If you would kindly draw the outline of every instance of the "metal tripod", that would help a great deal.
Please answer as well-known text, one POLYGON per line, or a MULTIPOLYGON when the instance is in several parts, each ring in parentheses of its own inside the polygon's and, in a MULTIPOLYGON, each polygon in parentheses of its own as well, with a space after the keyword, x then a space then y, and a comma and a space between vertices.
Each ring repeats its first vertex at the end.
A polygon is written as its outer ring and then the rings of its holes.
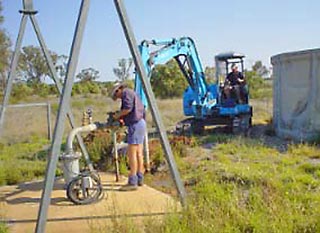
MULTIPOLYGON (((74 122, 70 110, 70 103, 72 87, 78 61, 80 49, 90 4, 90 0, 82 0, 79 13, 68 63, 66 77, 63 89, 59 86, 53 64, 45 45, 34 16, 37 12, 33 8, 32 0, 23 0, 24 10, 20 11, 23 15, 14 55, 12 61, 2 110, 0 116, 2 121, 8 100, 12 87, 12 83, 17 64, 27 17, 29 16, 31 20, 48 63, 52 75, 60 92, 63 90, 61 95, 59 109, 52 143, 46 170, 46 174, 45 179, 38 216, 36 228, 36 233, 41 233, 45 232, 48 210, 50 203, 51 195, 54 183, 56 169, 61 146, 65 122, 65 116, 68 115, 70 123, 74 122)), ((135 64, 137 71, 140 76, 146 96, 149 102, 152 115, 160 135, 161 142, 169 165, 170 170, 178 192, 182 204, 185 204, 186 193, 176 166, 165 128, 162 122, 152 89, 146 74, 137 46, 122 0, 114 0, 115 5, 135 64)), ((79 136, 78 140, 81 146, 82 139, 79 136)), ((88 155, 86 155, 88 160, 88 155)))
MULTIPOLYGON (((48 49, 43 38, 35 16, 37 12, 33 7, 33 0, 22 0, 23 4, 23 10, 18 11, 22 14, 19 31, 17 39, 13 56, 10 67, 9 75, 6 86, 2 107, 0 113, 0 137, 2 133, 6 109, 9 102, 9 98, 11 93, 14 79, 16 76, 16 71, 20 54, 21 47, 24 34, 28 17, 29 17, 31 21, 38 40, 41 48, 44 55, 50 71, 50 73, 61 96, 62 90, 62 86, 59 81, 53 62, 48 49)), ((82 139, 80 135, 77 135, 77 139, 79 143, 82 152, 89 168, 92 172, 93 167, 91 162, 87 151, 82 139)), ((71 127, 74 128, 75 126, 74 119, 73 115, 68 105, 66 113, 68 117, 71 127)))

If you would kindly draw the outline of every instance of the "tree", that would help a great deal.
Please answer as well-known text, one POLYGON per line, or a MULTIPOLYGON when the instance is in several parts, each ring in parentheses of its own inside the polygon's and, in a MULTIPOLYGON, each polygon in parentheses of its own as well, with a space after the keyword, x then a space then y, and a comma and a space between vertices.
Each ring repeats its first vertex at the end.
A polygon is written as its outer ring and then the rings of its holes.
POLYGON ((267 67, 263 65, 261 61, 256 61, 254 65, 252 66, 252 70, 256 72, 258 75, 263 77, 269 74, 269 70, 266 68, 267 67))
POLYGON ((215 75, 215 68, 213 67, 206 66, 205 69, 205 75, 207 83, 215 83, 216 80, 215 75))
POLYGON ((75 77, 77 78, 81 81, 79 82, 85 82, 94 81, 99 78, 99 71, 98 71, 93 68, 88 68, 81 70, 81 72, 75 77))
POLYGON ((60 82, 63 83, 66 75, 67 65, 68 60, 68 56, 64 55, 59 55, 57 61, 55 65, 56 71, 60 82))
MULTIPOLYGON (((19 62, 19 73, 22 79, 26 81, 27 83, 34 84, 40 83, 44 81, 46 77, 51 77, 51 74, 42 50, 38 47, 32 46, 27 46, 22 48, 22 50, 19 62)), ((54 64, 57 62, 58 56, 55 52, 49 51, 49 53, 51 56, 54 64)))
POLYGON ((163 65, 159 65, 155 67, 152 73, 151 79, 151 83, 154 92, 157 97, 166 98, 177 97, 177 96, 181 97, 188 84, 178 65, 175 60, 170 60, 167 64, 163 65))
POLYGON ((6 81, 8 73, 7 75, 7 72, 9 67, 10 59, 10 49, 11 43, 10 39, 5 30, 1 27, 4 21, 4 18, 1 13, 2 13, 2 1, 0 1, 0 86, 3 88, 5 88, 6 81))
POLYGON ((133 62, 132 58, 128 58, 128 59, 123 58, 119 60, 118 61, 118 66, 117 68, 113 68, 113 71, 116 76, 118 79, 119 80, 123 82, 128 80, 130 76, 130 70, 133 64, 133 62))

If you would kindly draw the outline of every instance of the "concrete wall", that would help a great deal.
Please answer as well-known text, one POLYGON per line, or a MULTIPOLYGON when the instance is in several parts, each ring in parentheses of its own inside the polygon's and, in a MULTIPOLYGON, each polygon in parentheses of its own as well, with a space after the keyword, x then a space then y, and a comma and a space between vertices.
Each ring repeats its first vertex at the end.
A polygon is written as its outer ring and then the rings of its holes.
POLYGON ((271 58, 271 62, 273 66, 274 83, 273 102, 273 120, 276 132, 281 137, 289 138, 297 140, 309 140, 320 135, 320 49, 313 50, 309 50, 276 55, 271 58))

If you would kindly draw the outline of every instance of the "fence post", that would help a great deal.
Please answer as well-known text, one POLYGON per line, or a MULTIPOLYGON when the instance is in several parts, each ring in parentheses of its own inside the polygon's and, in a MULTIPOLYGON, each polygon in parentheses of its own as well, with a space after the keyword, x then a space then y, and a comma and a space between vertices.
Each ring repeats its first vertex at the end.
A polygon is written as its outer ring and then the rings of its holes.
POLYGON ((47 117, 48 133, 48 140, 51 141, 52 139, 52 134, 51 119, 51 105, 48 101, 47 103, 47 117))

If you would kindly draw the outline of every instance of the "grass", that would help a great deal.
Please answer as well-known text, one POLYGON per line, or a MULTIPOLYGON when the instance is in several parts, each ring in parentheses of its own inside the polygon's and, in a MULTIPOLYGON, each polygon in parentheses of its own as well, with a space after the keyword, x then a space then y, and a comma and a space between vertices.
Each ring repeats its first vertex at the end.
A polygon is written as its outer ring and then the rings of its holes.
POLYGON ((0 223, 0 233, 5 233, 9 232, 9 230, 7 226, 3 223, 0 223))
POLYGON ((16 184, 21 182, 33 180, 33 179, 43 177, 45 170, 47 151, 45 147, 48 142, 47 140, 44 140, 37 137, 32 137, 30 140, 23 142, 10 145, 0 144, 0 185, 9 185, 16 184))
MULTIPOLYGON (((183 179, 193 176, 198 181, 195 186, 188 187, 189 198, 187 207, 182 213, 175 216, 169 216, 161 223, 157 222, 152 226, 153 232, 320 232, 320 165, 309 160, 320 157, 320 150, 318 146, 305 144, 290 145, 288 151, 281 153, 277 150, 267 146, 257 139, 240 138, 231 136, 222 140, 218 138, 206 138, 206 143, 211 142, 216 144, 209 152, 214 159, 210 160, 201 160, 200 164, 189 164, 187 169, 180 170, 183 179)), ((188 156, 201 156, 201 152, 197 154, 188 156)))
MULTIPOLYGON (((46 107, 30 107, 26 108, 8 108, 5 117, 4 128, 0 142, 12 144, 28 140, 30 137, 35 136, 43 138, 48 138, 47 121, 47 112, 46 107)), ((105 96, 95 95, 91 95, 88 97, 77 96, 72 98, 71 104, 76 126, 77 125, 81 125, 81 121, 83 112, 90 108, 93 110, 93 121, 106 121, 107 116, 107 112, 118 110, 118 102, 115 102, 105 96)), ((58 109, 59 98, 53 96, 49 98, 44 98, 36 97, 24 100, 24 103, 41 102, 50 102, 52 110, 51 120, 52 122, 52 131, 54 127, 58 109)), ((66 120, 65 135, 71 130, 69 124, 66 120)))
POLYGON ((5 223, 1 222, 1 220, 5 217, 5 213, 4 209, 2 205, 4 204, 0 202, 0 229, 0 233, 7 233, 9 232, 9 228, 8 227, 5 223))
MULTIPOLYGON (((132 222, 125 220, 114 220, 113 225, 109 230, 107 226, 93 232, 103 232, 107 229, 111 232, 138 232, 142 228, 146 232, 273 232, 320 232, 320 150, 318 145, 304 143, 287 145, 286 150, 280 152, 276 147, 266 144, 262 138, 246 138, 223 134, 211 134, 195 139, 196 143, 192 147, 178 144, 173 147, 174 155, 182 177, 184 181, 191 179, 197 180, 192 185, 187 186, 188 196, 188 206, 180 213, 166 216, 162 221, 156 220, 145 221, 143 227, 139 228, 132 222), (202 146, 206 144, 212 145, 211 150, 202 146)), ((45 138, 45 132, 41 131, 45 126, 44 114, 30 110, 25 113, 14 113, 8 120, 12 141, 1 144, 0 149, 0 180, 4 184, 19 182, 43 175, 45 153, 42 148, 49 142, 39 138, 45 138), (34 136, 30 139, 29 122, 25 128, 17 125, 25 118, 22 114, 30 114, 28 120, 37 119, 32 125, 34 136), (13 165, 16 174, 9 174, 8 170, 13 170, 13 165), (33 119, 35 114, 42 117, 33 119), (16 131, 21 136, 14 135, 16 131)), ((88 98, 74 97, 72 107, 77 124, 80 124, 82 113, 87 107, 92 107, 94 114, 94 120, 101 121, 105 120, 107 111, 118 109, 118 105, 107 98, 92 97, 88 98)), ((159 101, 159 108, 166 126, 171 126, 182 118, 181 99, 177 100, 165 100, 159 101)), ((267 125, 271 120, 272 104, 270 100, 253 100, 254 112, 253 124, 258 125, 267 125)), ((160 146, 151 155, 154 162, 161 163, 164 158, 160 146)), ((53 106, 53 118, 56 114, 57 107, 51 99, 53 106)), ((151 183, 156 178, 148 175, 146 181, 151 183)), ((95 156, 99 154, 100 143, 94 150, 95 156)), ((152 118, 148 114, 148 124, 152 125, 152 118)), ((166 187, 166 191, 170 192, 170 187, 166 187)))

